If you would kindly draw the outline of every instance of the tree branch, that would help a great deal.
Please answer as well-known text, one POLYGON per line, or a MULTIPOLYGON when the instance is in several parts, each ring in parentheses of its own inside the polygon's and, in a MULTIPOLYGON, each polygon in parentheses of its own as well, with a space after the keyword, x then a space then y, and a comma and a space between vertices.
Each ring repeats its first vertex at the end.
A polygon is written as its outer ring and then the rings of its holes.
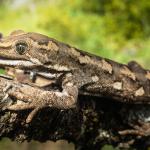
MULTIPOLYGON (((11 85, 12 90, 16 86, 21 84, 11 80, 0 78, 0 98, 1 100, 0 105, 1 109, 0 114, 0 137, 7 137, 13 140, 21 142, 25 141, 36 140, 42 142, 49 140, 56 141, 60 139, 65 139, 74 142, 77 150, 86 149, 98 149, 105 144, 111 144, 115 146, 122 147, 135 147, 139 149, 146 149, 147 146, 149 146, 150 138, 150 116, 149 105, 143 104, 129 104, 117 102, 112 99, 87 96, 79 96, 78 103, 78 107, 74 109, 66 110, 60 110, 52 108, 46 108, 40 111, 30 124, 26 124, 26 119, 28 115, 31 110, 26 110, 17 112, 4 109, 9 105, 15 102, 17 100, 13 97, 8 97, 6 90, 9 86, 7 85, 11 85)), ((20 85, 24 87, 24 84, 20 85)))

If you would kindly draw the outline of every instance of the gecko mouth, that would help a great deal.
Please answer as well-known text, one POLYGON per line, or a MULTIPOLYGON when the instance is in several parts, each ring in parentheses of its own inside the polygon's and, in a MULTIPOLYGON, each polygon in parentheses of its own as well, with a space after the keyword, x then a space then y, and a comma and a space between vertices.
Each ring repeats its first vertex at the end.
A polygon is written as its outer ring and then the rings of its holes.
MULTIPOLYGON (((53 79, 58 77, 62 75, 62 73, 53 73, 55 72, 50 73, 48 70, 44 70, 48 68, 43 68, 43 66, 38 65, 28 60, 11 59, 10 58, 8 59, 9 58, 0 57, 0 68, 8 70, 8 68, 13 68, 21 71, 28 74, 35 74, 39 76, 41 76, 48 79, 53 79)), ((0 74, 0 77, 3 77, 9 79, 14 79, 11 77, 15 75, 4 75, 0 74)))
POLYGON ((11 67, 22 68, 24 65, 24 69, 26 67, 32 67, 36 66, 33 62, 26 60, 22 60, 15 58, 17 59, 13 58, 10 58, 9 56, 9 58, 1 56, 0 59, 0 67, 4 67, 8 66, 11 67))
MULTIPOLYGON (((30 69, 34 67, 36 65, 30 61, 26 60, 22 60, 11 58, 9 58, 1 56, 0 59, 0 68, 4 70, 7 70, 7 68, 15 68, 13 69, 18 68, 23 71, 27 69, 27 68, 31 68, 30 69)), ((13 79, 13 76, 12 75, 0 74, 0 77, 3 77, 9 79, 13 79)), ((4 71, 5 73, 8 71, 4 71)))
POLYGON ((2 67, 4 66, 17 67, 21 66, 20 67, 22 66, 27 67, 32 67, 37 66, 35 64, 29 61, 23 60, 14 60, 4 59, 0 59, 0 66, 2 66, 2 67))

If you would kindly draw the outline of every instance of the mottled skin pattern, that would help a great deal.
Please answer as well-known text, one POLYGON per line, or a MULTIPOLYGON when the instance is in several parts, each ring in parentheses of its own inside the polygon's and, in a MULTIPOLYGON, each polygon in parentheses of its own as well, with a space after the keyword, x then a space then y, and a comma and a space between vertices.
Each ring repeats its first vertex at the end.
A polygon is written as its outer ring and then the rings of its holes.
POLYGON ((8 91, 8 94, 15 97, 20 100, 26 102, 25 104, 23 103, 15 104, 8 107, 8 109, 15 110, 29 109, 33 109, 28 118, 27 117, 27 122, 30 122, 38 110, 44 107, 55 107, 61 109, 66 109, 71 108, 76 106, 78 94, 86 94, 98 96, 106 96, 111 97, 122 102, 137 103, 150 103, 150 71, 144 69, 135 62, 131 62, 127 65, 121 64, 108 59, 103 58, 89 54, 63 43, 56 40, 40 34, 36 33, 26 33, 22 31, 14 31, 11 35, 0 40, 0 66, 8 66, 25 70, 30 70, 36 72, 40 71, 56 75, 61 73, 61 76, 53 78, 59 83, 61 90, 55 90, 46 91, 42 89, 38 88, 35 91, 29 84, 24 87, 16 87, 13 91, 8 91), (16 50, 16 44, 22 44, 27 46, 25 50, 22 54, 16 50), (29 88, 33 92, 35 97, 30 97, 29 88))

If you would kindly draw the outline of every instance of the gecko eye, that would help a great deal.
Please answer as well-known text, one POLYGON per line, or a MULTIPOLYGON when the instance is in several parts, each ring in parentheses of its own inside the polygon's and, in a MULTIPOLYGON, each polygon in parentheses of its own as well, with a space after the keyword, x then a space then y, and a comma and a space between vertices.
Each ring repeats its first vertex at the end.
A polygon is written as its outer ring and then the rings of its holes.
POLYGON ((21 55, 22 55, 28 50, 28 46, 27 43, 22 43, 24 42, 20 43, 17 43, 15 46, 16 52, 21 55))

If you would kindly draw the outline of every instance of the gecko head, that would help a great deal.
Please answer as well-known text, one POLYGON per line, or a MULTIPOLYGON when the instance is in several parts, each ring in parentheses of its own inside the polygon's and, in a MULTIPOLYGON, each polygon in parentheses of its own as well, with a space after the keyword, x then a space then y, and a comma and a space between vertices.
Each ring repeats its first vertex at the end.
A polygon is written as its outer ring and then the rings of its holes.
POLYGON ((18 30, 13 32, 7 37, 1 38, 0 41, 0 66, 11 66, 17 68, 28 68, 40 66, 42 67, 43 65, 45 68, 45 64, 52 64, 56 63, 56 57, 59 50, 59 46, 57 44, 60 42, 55 42, 57 41, 53 39, 43 35, 37 33, 33 33, 31 32, 27 33, 21 30, 18 30))

